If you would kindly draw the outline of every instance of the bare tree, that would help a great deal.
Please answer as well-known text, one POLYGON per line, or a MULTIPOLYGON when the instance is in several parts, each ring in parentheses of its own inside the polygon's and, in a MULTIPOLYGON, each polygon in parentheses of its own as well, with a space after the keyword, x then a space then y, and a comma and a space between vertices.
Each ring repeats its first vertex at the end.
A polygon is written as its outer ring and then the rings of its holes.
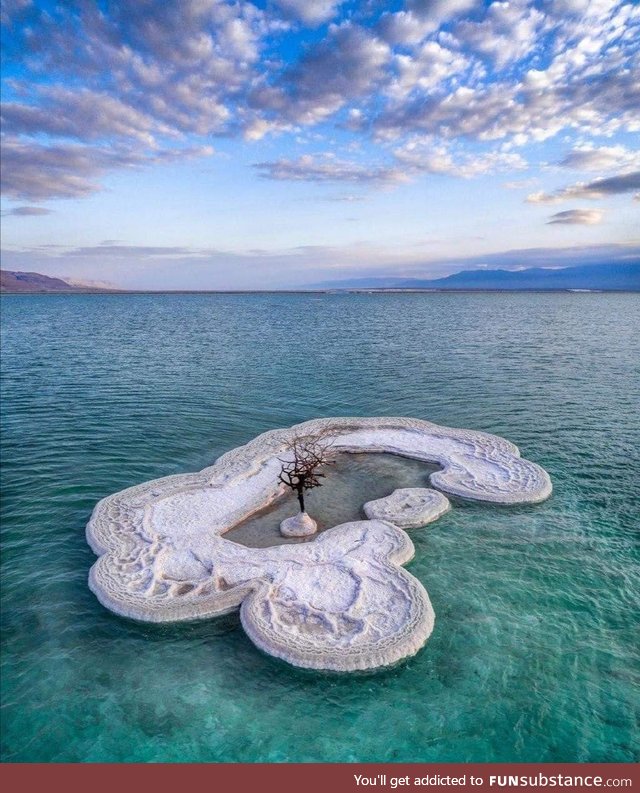
POLYGON ((293 454, 293 461, 281 460, 282 468, 277 480, 290 488, 296 493, 299 503, 301 512, 305 512, 304 497, 305 491, 321 486, 325 475, 317 470, 321 467, 334 463, 329 450, 334 440, 324 435, 310 435, 308 436, 295 436, 290 447, 293 454))

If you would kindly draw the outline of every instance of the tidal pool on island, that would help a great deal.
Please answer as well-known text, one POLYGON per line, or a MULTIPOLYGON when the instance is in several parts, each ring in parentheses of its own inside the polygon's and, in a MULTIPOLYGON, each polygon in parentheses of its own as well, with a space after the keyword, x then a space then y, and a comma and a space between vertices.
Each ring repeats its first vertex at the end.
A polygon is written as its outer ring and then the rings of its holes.
MULTIPOLYGON (((335 456, 335 463, 325 470, 326 478, 322 486, 308 492, 305 497, 306 510, 318 522, 318 533, 338 524, 364 519, 363 507, 366 502, 386 496, 398 488, 420 488, 429 486, 428 476, 439 467, 421 461, 386 453, 366 453, 356 454, 342 453, 335 456)), ((286 538, 281 535, 279 529, 281 521, 297 512, 299 503, 293 493, 289 490, 280 499, 240 523, 223 535, 226 539, 251 547, 263 547, 288 543, 312 542, 313 537, 301 538, 286 538)))
POLYGON ((3 501, 2 506, 2 757, 3 761, 277 762, 634 761, 640 754, 638 734, 638 473, 640 378, 635 340, 640 336, 640 296, 626 294, 529 294, 339 295, 2 296, 3 501), (409 532, 417 553, 406 569, 426 586, 438 618, 426 648, 398 668, 376 674, 335 677, 298 670, 258 653, 234 615, 195 623, 151 625, 120 618, 102 607, 87 587, 87 573, 96 557, 85 542, 84 527, 98 499, 153 478, 199 470, 260 433, 322 415, 407 415, 502 435, 551 474, 553 498, 532 506, 501 506, 460 501, 436 523, 409 532), (315 338, 313 353, 291 346, 292 332, 313 325, 315 338))

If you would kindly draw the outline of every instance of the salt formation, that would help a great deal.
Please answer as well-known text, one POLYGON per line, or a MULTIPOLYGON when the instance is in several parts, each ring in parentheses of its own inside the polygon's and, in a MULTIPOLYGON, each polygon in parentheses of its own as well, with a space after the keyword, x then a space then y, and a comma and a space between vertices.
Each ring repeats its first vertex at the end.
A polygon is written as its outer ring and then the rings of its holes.
POLYGON ((395 490, 390 496, 365 503, 363 510, 368 519, 377 519, 390 522, 402 529, 418 528, 434 521, 450 509, 450 502, 446 497, 437 491, 425 488, 403 488, 395 490))
MULTIPOLYGON (((421 584, 401 567, 413 556, 413 544, 393 520, 407 527, 412 505, 403 506, 399 494, 367 504, 374 519, 338 525, 308 543, 251 549, 224 539, 224 533, 280 496, 285 487, 276 480, 294 436, 331 433, 333 452, 386 452, 439 464, 442 468, 428 477, 433 487, 459 497, 504 504, 537 503, 551 495, 551 482, 545 470, 520 457, 518 449, 506 440, 486 433, 442 427, 425 421, 405 418, 337 418, 314 420, 283 430, 270 431, 220 457, 214 465, 198 473, 165 477, 111 495, 97 504, 87 527, 87 540, 99 558, 90 570, 89 585, 103 605, 121 615, 145 621, 163 622, 207 618, 240 608, 241 624, 254 643, 266 652, 301 667, 347 671, 390 665, 417 652, 431 633, 434 617, 428 596, 421 584), (386 520, 380 520, 380 500, 387 502, 386 520)), ((419 520, 417 506, 412 523, 419 520)))
POLYGON ((280 532, 282 536, 289 537, 305 537, 313 535, 317 532, 317 522, 304 511, 282 521, 280 525, 280 532))

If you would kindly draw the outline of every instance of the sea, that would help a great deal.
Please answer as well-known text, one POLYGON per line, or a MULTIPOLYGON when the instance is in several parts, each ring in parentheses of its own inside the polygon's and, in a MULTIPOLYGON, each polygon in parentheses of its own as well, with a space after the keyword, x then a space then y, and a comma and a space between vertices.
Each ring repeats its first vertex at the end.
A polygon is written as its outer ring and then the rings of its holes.
MULTIPOLYGON (((2 337, 2 546, 1 759, 6 762, 628 762, 640 759, 640 649, 638 621, 640 610, 640 294, 620 293, 330 293, 326 294, 6 295, 0 300, 2 337), (507 507, 455 500, 450 513, 411 534, 416 553, 407 569, 427 587, 436 615, 435 630, 421 652, 396 667, 374 673, 336 675, 297 670, 258 651, 243 632, 236 614, 194 623, 151 625, 120 618, 100 605, 86 584, 95 557, 85 541, 85 527, 96 501, 109 494, 156 477, 199 470, 264 431, 328 416, 406 416, 503 435, 551 474, 553 497, 540 505, 507 507)), ((319 510, 348 501, 354 515, 370 493, 426 478, 429 472, 385 455, 342 472, 336 491, 328 473, 319 510)), ((260 525, 237 528, 239 542, 260 544, 260 525)))

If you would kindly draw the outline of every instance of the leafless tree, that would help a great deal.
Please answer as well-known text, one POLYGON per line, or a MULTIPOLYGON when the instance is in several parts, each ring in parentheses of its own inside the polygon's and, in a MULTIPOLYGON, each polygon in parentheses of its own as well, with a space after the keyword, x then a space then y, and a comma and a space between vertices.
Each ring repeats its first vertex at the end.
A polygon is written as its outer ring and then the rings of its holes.
POLYGON ((304 496, 305 491, 322 485, 321 479, 326 475, 317 470, 323 466, 331 465, 333 461, 330 451, 333 441, 329 436, 321 435, 295 436, 290 447, 293 454, 293 460, 281 460, 282 466, 278 481, 286 485, 296 493, 301 511, 305 513, 304 496))

